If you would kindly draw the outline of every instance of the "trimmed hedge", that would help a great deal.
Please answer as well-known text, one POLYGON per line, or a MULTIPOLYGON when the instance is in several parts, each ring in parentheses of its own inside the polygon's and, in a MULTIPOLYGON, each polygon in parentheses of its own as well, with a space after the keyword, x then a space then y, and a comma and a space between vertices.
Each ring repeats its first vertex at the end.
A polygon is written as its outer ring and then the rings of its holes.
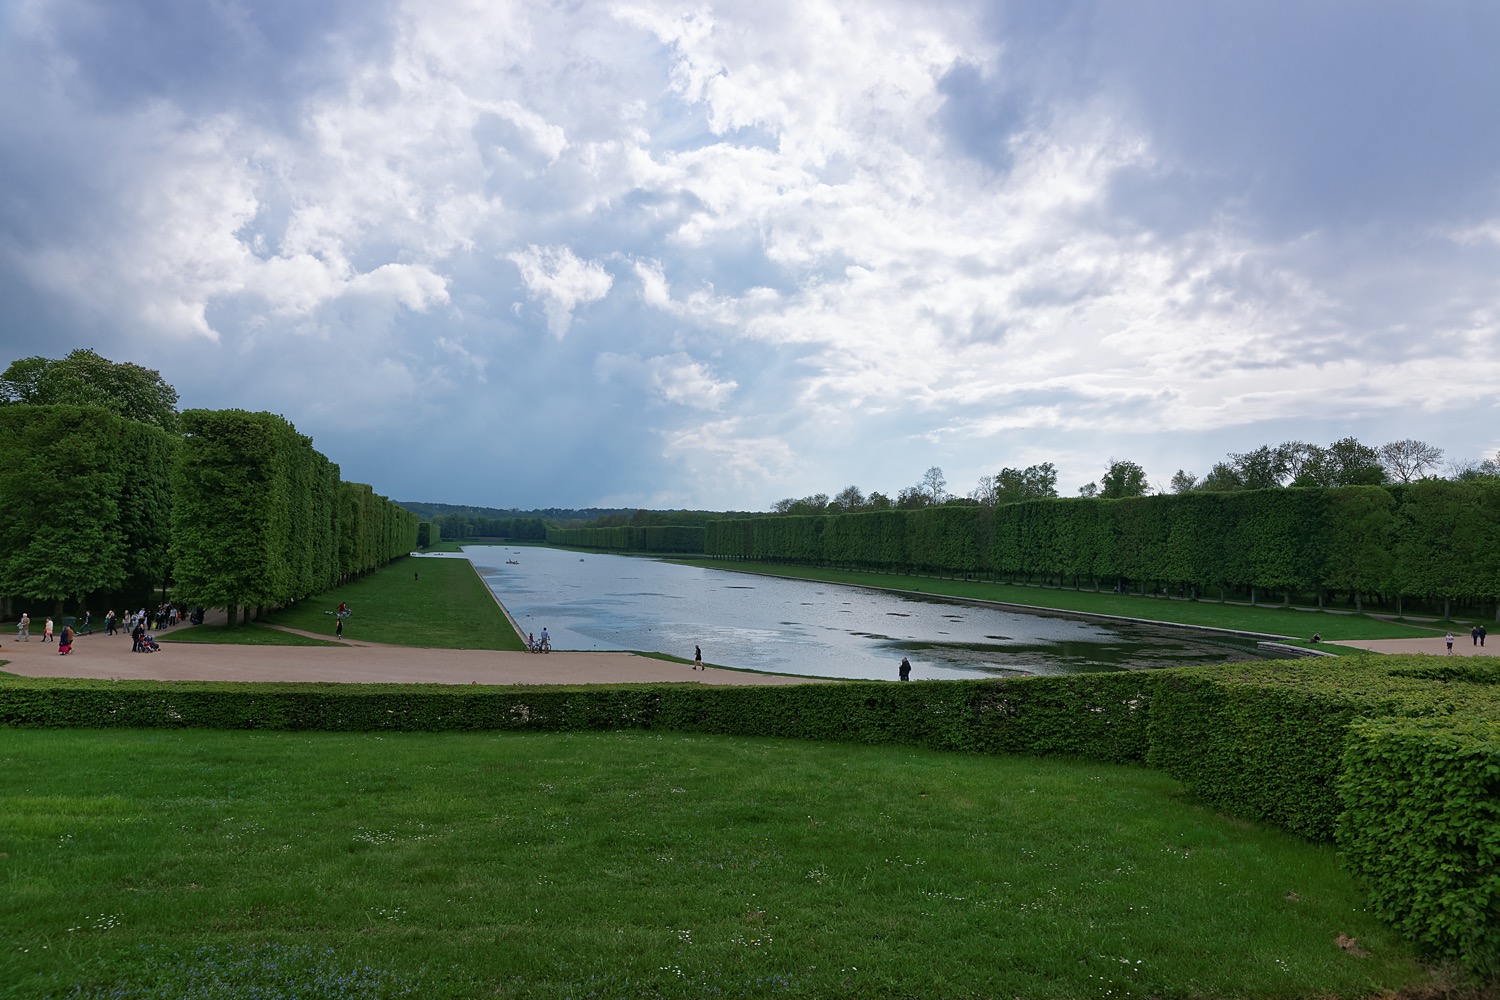
POLYGON ((1367 887, 1373 910, 1429 952, 1457 959, 1485 980, 1500 981, 1500 720, 1401 719, 1358 722, 1344 755, 1339 791, 1346 808, 1337 831, 1343 862, 1367 887))
POLYGON ((1064 754, 1114 762, 1144 762, 1152 674, 1123 672, 1034 679, 1023 686, 999 681, 922 682, 902 685, 875 682, 712 688, 691 684, 566 687, 427 686, 6 679, 0 686, 0 725, 43 728, 82 727, 253 729, 353 731, 429 731, 474 730, 573 731, 627 728, 916 746, 956 752, 1064 754))

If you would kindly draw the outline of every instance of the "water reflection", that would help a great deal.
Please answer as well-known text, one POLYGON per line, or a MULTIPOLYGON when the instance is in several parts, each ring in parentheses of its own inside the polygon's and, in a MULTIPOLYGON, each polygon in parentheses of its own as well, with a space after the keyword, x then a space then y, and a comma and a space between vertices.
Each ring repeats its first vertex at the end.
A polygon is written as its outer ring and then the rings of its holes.
POLYGON ((1254 659, 1254 642, 1197 631, 1155 626, 1078 621, 1052 615, 1025 614, 937 598, 915 597, 816 582, 759 577, 638 558, 528 547, 472 546, 463 551, 524 631, 539 633, 545 625, 556 649, 658 651, 691 659, 694 645, 702 646, 706 662, 718 665, 822 677, 894 679, 902 655, 911 659, 914 679, 1071 673, 1254 659))

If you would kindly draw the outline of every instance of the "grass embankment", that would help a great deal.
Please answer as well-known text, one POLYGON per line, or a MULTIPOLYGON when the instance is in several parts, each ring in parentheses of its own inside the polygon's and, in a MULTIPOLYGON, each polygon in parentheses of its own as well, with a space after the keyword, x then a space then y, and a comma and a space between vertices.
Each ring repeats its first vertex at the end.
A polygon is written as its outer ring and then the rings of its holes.
POLYGON ((250 995, 280 997, 435 997, 914 997, 1360 997, 1422 987, 1429 979, 1406 945, 1372 919, 1330 851, 1279 832, 1232 822, 1183 800, 1176 782, 1147 770, 1054 759, 974 757, 889 748, 653 734, 351 734, 0 730, 0 832, 8 890, 0 896, 0 995, 147 998, 250 995))
POLYGON ((826 568, 673 557, 670 561, 726 571, 795 578, 1049 609, 1267 634, 1307 640, 1316 632, 1325 640, 1404 638, 1429 637, 1442 634, 1445 628, 1427 624, 1411 624, 1363 615, 1261 604, 1220 603, 1212 599, 1189 600, 1022 585, 955 580, 932 577, 850 571, 826 568))
MULTIPOLYGON (((321 595, 267 615, 266 623, 332 637, 336 628, 333 613, 342 601, 354 612, 344 623, 345 639, 421 647, 461 649, 524 650, 524 645, 493 596, 471 564, 465 559, 404 557, 372 573, 321 595)), ((225 641, 235 641, 236 628, 222 629, 225 641)))

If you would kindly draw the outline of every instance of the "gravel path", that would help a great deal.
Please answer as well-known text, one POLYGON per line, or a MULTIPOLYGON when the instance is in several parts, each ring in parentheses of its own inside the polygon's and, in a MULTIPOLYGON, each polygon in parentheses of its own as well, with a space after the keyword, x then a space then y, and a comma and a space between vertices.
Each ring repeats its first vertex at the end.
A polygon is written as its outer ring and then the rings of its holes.
POLYGON ((71 653, 63 657, 35 631, 30 642, 16 642, 13 635, 2 636, 0 660, 9 660, 0 670, 30 677, 83 677, 116 679, 521 685, 686 682, 713 685, 784 685, 826 682, 816 679, 711 667, 698 672, 688 664, 673 663, 628 653, 555 651, 547 654, 418 648, 349 641, 337 647, 259 646, 161 642, 161 651, 147 654, 132 653, 130 635, 96 633, 77 637, 71 653))

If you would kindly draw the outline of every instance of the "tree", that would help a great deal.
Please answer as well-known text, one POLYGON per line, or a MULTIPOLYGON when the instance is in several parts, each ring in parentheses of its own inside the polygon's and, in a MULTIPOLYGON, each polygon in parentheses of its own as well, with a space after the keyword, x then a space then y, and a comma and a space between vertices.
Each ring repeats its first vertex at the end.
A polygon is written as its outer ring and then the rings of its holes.
POLYGON ((1195 475, 1184 470, 1180 469, 1171 477, 1169 488, 1173 494, 1182 494, 1195 491, 1198 487, 1198 481, 1195 475))
POLYGON ((1229 455, 1243 489, 1263 489, 1279 487, 1287 473, 1287 460, 1280 448, 1273 449, 1267 446, 1262 446, 1250 452, 1229 455))
POLYGON ((970 497, 979 504, 993 507, 997 502, 996 476, 980 476, 976 489, 970 493, 970 497))
POLYGON ((836 494, 830 503, 830 509, 840 512, 854 512, 864 509, 866 500, 860 488, 851 484, 836 494))
POLYGON ((1414 439, 1403 439, 1382 445, 1378 450, 1380 463, 1391 481, 1408 483, 1423 477, 1424 473, 1437 468, 1443 454, 1442 449, 1414 439))
POLYGON ((931 505, 940 505, 947 499, 946 480, 941 467, 933 466, 925 472, 917 487, 927 498, 931 505))
POLYGON ((1386 482, 1386 475, 1376 448, 1364 445, 1351 436, 1339 440, 1330 445, 1325 453, 1326 461, 1319 485, 1328 486, 1359 485, 1380 485, 1386 482))
POLYGON ((1310 486, 1321 485, 1316 480, 1317 471, 1326 466, 1328 459, 1326 450, 1318 446, 1299 441, 1288 441, 1277 448, 1285 468, 1285 474, 1290 486, 1310 486))
POLYGON ((1200 484, 1199 489, 1206 492, 1230 492, 1243 489, 1244 485, 1237 470, 1230 464, 1226 462, 1219 462, 1213 466, 1200 484))
POLYGON ((1100 492, 1097 482, 1090 482, 1080 487, 1078 491, 1079 496, 1085 498, 1094 498, 1098 496, 1100 492))
POLYGON ((1101 478, 1099 496, 1112 499, 1145 496, 1148 491, 1146 473, 1140 465, 1131 461, 1123 461, 1111 459, 1109 467, 1101 478))
POLYGON ((908 510, 922 509, 932 505, 927 493, 923 491, 920 485, 903 487, 899 492, 894 505, 899 509, 908 510))
POLYGON ((1500 451, 1493 457, 1484 459, 1477 462, 1454 463, 1450 464, 1450 477, 1458 481, 1472 481, 1480 479, 1500 478, 1500 451))
POLYGON ((1057 497, 1056 484, 1057 475, 1055 466, 1050 461, 1022 469, 1005 468, 995 477, 996 503, 1009 503, 1057 497))
POLYGON ((123 417, 175 432, 178 421, 176 391, 162 379, 159 373, 130 363, 113 363, 89 349, 78 349, 58 361, 37 357, 21 359, 11 364, 0 377, 0 402, 45 405, 63 404, 101 407, 123 417))
POLYGON ((873 511, 883 511, 892 509, 893 504, 890 498, 882 492, 874 491, 866 498, 866 509, 873 511))

